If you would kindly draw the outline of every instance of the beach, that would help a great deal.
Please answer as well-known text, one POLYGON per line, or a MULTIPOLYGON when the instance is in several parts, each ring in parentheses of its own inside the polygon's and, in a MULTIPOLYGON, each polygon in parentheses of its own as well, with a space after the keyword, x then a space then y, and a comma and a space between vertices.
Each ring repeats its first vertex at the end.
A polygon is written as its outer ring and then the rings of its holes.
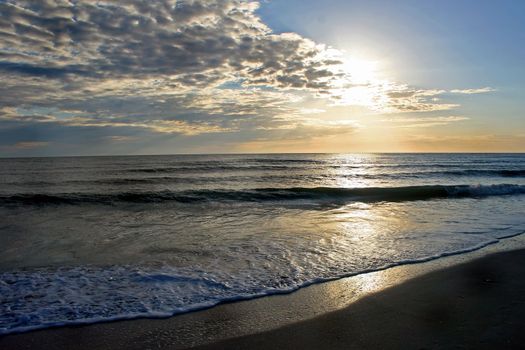
POLYGON ((0 287, 0 350, 35 349, 107 350, 120 349, 500 349, 525 348, 521 332, 525 323, 525 55, 523 44, 525 1, 325 1, 201 0, 0 0, 0 287))
POLYGON ((215 349, 277 348, 355 348, 359 349, 394 348, 414 349, 469 348, 521 348, 524 338, 522 328, 525 309, 525 250, 507 250, 523 244, 523 238, 519 236, 475 252, 443 258, 420 264, 406 265, 311 286, 290 294, 267 297, 240 302, 223 304, 213 308, 164 319, 144 319, 49 329, 27 333, 8 335, 0 338, 0 349, 181 349, 193 347, 215 349))
POLYGON ((199 348, 204 349, 267 349, 271 348, 292 349, 495 349, 522 349, 524 345, 523 318, 525 311, 525 250, 501 253, 452 268, 432 273, 398 286, 367 297, 345 309, 310 320, 271 331, 224 341, 199 348))
POLYGON ((0 350, 9 349, 344 349, 523 348, 520 335, 523 315, 525 236, 525 79, 523 42, 525 2, 388 1, 138 0, 0 0, 0 297, 0 350))

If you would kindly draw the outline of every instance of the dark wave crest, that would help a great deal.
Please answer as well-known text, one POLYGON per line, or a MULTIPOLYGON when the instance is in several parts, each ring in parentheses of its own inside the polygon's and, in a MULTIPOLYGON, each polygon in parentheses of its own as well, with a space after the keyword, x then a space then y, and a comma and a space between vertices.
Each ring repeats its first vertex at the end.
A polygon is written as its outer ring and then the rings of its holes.
MULTIPOLYGON (((310 171, 314 168, 319 167, 318 163, 299 162, 287 164, 283 162, 274 162, 266 164, 244 164, 240 165, 236 164, 199 164, 188 166, 155 167, 149 168, 138 168, 124 169, 124 173, 153 174, 173 174, 180 173, 184 174, 198 172, 198 173, 207 172, 247 172, 262 171, 266 172, 297 171, 310 171)), ((410 168, 419 169, 429 167, 443 169, 436 171, 429 170, 392 173, 384 172, 374 176, 383 177, 396 177, 403 176, 407 177, 444 176, 510 177, 525 177, 525 169, 465 169, 451 170, 462 165, 439 165, 433 164, 432 166, 424 165, 411 165, 410 168)), ((360 168, 360 166, 345 164, 326 164, 322 166, 332 170, 347 170, 360 168)), ((406 168, 406 165, 375 165, 370 168, 406 168)), ((365 165, 364 168, 369 168, 365 165)))
POLYGON ((111 204, 120 202, 141 203, 155 203, 171 201, 183 203, 206 202, 251 202, 307 200, 322 203, 342 203, 355 201, 364 202, 397 201, 427 200, 439 198, 477 198, 491 196, 512 195, 525 194, 525 185, 502 184, 501 185, 473 186, 468 185, 446 186, 439 185, 398 187, 350 188, 334 188, 326 187, 304 188, 300 187, 292 188, 263 188, 243 190, 200 190, 175 192, 169 191, 145 192, 124 192, 104 194, 100 193, 29 194, 18 194, 0 197, 0 204, 7 205, 49 205, 90 203, 95 204, 111 204))
POLYGON ((138 168, 126 169, 123 171, 130 173, 181 173, 211 171, 215 172, 226 171, 274 171, 296 169, 310 169, 307 167, 302 167, 300 166, 292 167, 288 165, 248 165, 219 165, 207 164, 205 165, 179 166, 168 167, 138 168))
MULTIPOLYGON (((437 175, 464 176, 488 176, 511 177, 525 177, 525 170, 474 170, 467 169, 469 170, 448 171, 442 172, 436 172, 437 175)), ((423 175, 427 175, 429 173, 422 173, 423 175)))

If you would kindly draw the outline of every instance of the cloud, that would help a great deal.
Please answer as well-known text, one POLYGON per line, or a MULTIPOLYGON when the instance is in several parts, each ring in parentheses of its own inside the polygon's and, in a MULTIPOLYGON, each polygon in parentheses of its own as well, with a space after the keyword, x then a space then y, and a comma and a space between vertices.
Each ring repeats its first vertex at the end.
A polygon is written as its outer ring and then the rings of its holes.
MULTIPOLYGON (((243 133, 257 137, 292 138, 326 136, 354 131, 356 126, 309 118, 333 105, 364 106, 379 113, 425 112, 455 109, 458 105, 440 101, 439 97, 448 91, 413 87, 374 76, 373 68, 348 59, 342 51, 313 41, 295 33, 274 33, 256 13, 260 2, 239 0, 160 0, 156 1, 134 0, 110 1, 70 0, 7 0, 0 4, 0 131, 20 134, 15 141, 20 142, 28 135, 37 135, 46 142, 56 141, 60 137, 69 142, 81 134, 87 139, 99 135, 104 141, 122 143, 138 139, 136 133, 146 137, 156 134, 160 137, 243 133), (320 99, 319 108, 308 108, 300 103, 305 97, 320 99)), ((449 91, 456 93, 478 93, 490 88, 449 91)))
POLYGON ((269 127, 264 127, 262 126, 257 128, 258 130, 271 131, 280 131, 282 135, 286 135, 288 136, 293 135, 293 139, 313 138, 320 137, 352 133, 356 131, 360 127, 355 121, 351 120, 327 121, 313 118, 301 119, 294 121, 284 118, 282 123, 279 125, 273 125, 269 127))
POLYGON ((12 147, 19 149, 28 149, 44 147, 48 145, 50 143, 48 142, 30 141, 27 141, 23 142, 18 142, 12 147))
POLYGON ((417 128, 426 127, 441 126, 456 122, 469 120, 470 118, 462 116, 440 116, 436 117, 413 117, 409 118, 403 117, 384 119, 381 121, 398 124, 403 124, 401 125, 397 125, 394 127, 405 128, 417 128))
POLYGON ((318 90, 327 89, 334 73, 328 68, 338 63, 326 55, 324 47, 294 33, 273 34, 255 13, 259 3, 235 0, 203 1, 150 1, 132 0, 115 2, 69 1, 20 1, 0 2, 0 49, 4 59, 0 64, 0 71, 13 74, 67 80, 72 83, 78 83, 83 79, 109 80, 130 78, 146 80, 150 83, 175 88, 209 88, 230 80, 242 79, 244 85, 263 85, 284 88, 290 87, 318 90))
POLYGON ((88 118, 76 117, 78 118, 69 118, 64 121, 57 122, 62 125, 86 127, 111 127, 115 128, 122 127, 133 127, 150 129, 160 133, 191 135, 196 135, 208 133, 223 132, 228 132, 232 129, 225 128, 209 123, 191 123, 180 120, 150 120, 146 123, 135 122, 131 121, 111 121, 99 120, 88 118))
POLYGON ((350 137, 354 134, 359 131, 360 126, 354 121, 350 120, 332 121, 328 121, 312 118, 308 118, 304 120, 284 118, 281 125, 277 126, 273 125, 269 127, 258 127, 254 132, 249 139, 241 140, 232 146, 236 152, 263 152, 277 152, 304 151, 305 147, 309 148, 314 147, 318 150, 324 145, 327 140, 335 139, 339 136, 350 137))
POLYGON ((422 151, 439 152, 447 152, 461 150, 465 152, 522 152, 525 148, 525 138, 519 136, 519 134, 491 134, 484 133, 480 134, 460 135, 427 135, 423 134, 415 135, 408 135, 403 142, 411 148, 416 148, 422 151))
POLYGON ((413 89, 405 85, 399 86, 401 87, 391 89, 385 93, 388 98, 388 102, 385 107, 385 111, 393 113, 398 112, 425 112, 449 110, 459 107, 459 104, 443 103, 439 103, 440 99, 436 97, 446 92, 445 90, 439 90, 431 89, 427 90, 419 89, 413 89))
POLYGON ((239 119, 262 115, 269 116, 290 112, 288 104, 301 98, 285 91, 291 89, 325 94, 330 88, 330 81, 339 76, 330 68, 339 64, 324 46, 292 33, 275 34, 256 16, 257 2, 232 0, 206 1, 161 1, 149 2, 134 0, 116 2, 70 1, 21 1, 0 2, 0 73, 3 83, 0 87, 0 106, 33 110, 32 116, 10 115, 8 120, 28 123, 51 122, 71 126, 148 128, 155 131, 192 135, 233 130, 239 119), (60 111, 77 110, 77 115, 61 118, 37 113, 48 106, 60 111), (201 115, 200 120, 183 120, 189 115, 201 115), (228 82, 235 82, 235 88, 221 87, 228 82))
POLYGON ((492 92, 497 91, 493 88, 489 87, 483 87, 483 88, 463 89, 454 89, 450 90, 451 93, 460 94, 476 94, 492 92))
POLYGON ((341 88, 333 89, 332 93, 336 105, 356 105, 365 106, 375 111, 382 113, 430 112, 435 111, 451 110, 460 106, 458 104, 446 103, 441 102, 437 96, 444 94, 446 90, 426 89, 416 89, 404 84, 395 83, 387 80, 378 79, 374 79, 364 84, 359 84, 355 85, 349 84, 341 88))
POLYGON ((107 139, 113 142, 123 142, 134 141, 138 139, 136 137, 128 136, 116 135, 106 136, 107 139))

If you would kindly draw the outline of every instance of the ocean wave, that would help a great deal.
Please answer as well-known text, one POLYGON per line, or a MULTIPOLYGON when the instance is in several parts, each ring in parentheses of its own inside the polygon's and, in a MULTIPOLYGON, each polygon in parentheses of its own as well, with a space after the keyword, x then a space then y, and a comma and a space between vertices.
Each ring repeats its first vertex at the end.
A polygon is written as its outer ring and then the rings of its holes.
POLYGON ((239 190, 218 189, 214 190, 164 191, 140 192, 94 193, 30 194, 17 194, 6 196, 0 196, 0 204, 7 205, 36 205, 81 204, 85 203, 102 204, 109 204, 121 202, 144 203, 155 203, 171 201, 183 203, 206 202, 246 202, 289 201, 304 200, 325 203, 366 202, 429 200, 443 198, 478 198, 492 196, 514 195, 525 194, 525 185, 509 184, 496 184, 492 185, 440 185, 389 187, 347 188, 319 187, 308 188, 304 187, 282 188, 262 188, 239 190))
POLYGON ((134 173, 176 173, 181 172, 186 173, 191 172, 214 171, 275 171, 297 169, 311 169, 311 167, 301 166, 279 165, 258 165, 240 164, 224 165, 204 164, 202 165, 174 166, 164 167, 134 168, 124 169, 123 172, 134 173))
POLYGON ((500 175, 506 177, 525 177, 525 170, 503 170, 499 171, 500 175))
MULTIPOLYGON (((280 182, 289 181, 290 175, 285 172, 268 173, 255 176, 248 174, 241 175, 236 172, 218 174, 213 172, 208 173, 200 171, 197 177, 193 172, 189 174, 182 172, 178 173, 172 168, 150 168, 146 169, 131 169, 125 170, 132 172, 159 173, 150 175, 135 175, 140 177, 122 177, 92 178, 68 180, 50 177, 45 180, 36 180, 30 181, 24 180, 8 181, 4 184, 23 186, 39 186, 76 185, 115 185, 120 186, 179 183, 205 183, 221 181, 232 182, 247 181, 258 182, 267 181, 280 182)), ((416 178, 420 179, 450 177, 493 177, 516 178, 525 177, 525 169, 503 170, 467 169, 469 170, 429 171, 421 171, 381 173, 356 173, 352 172, 336 175, 346 178, 372 180, 416 178)), ((293 180, 322 180, 330 177, 324 174, 316 174, 306 169, 293 167, 294 173, 293 180)))
POLYGON ((525 169, 507 169, 503 168, 497 169, 464 169, 466 165, 461 163, 455 164, 380 164, 359 164, 337 163, 309 161, 274 160, 274 161, 247 162, 240 164, 235 163, 227 164, 221 164, 212 162, 189 164, 178 164, 173 166, 169 166, 137 168, 129 168, 121 170, 126 173, 150 174, 161 173, 167 174, 184 173, 191 173, 207 171, 212 172, 247 172, 262 171, 267 172, 310 171, 321 167, 332 170, 373 169, 382 169, 380 174, 374 174, 374 176, 391 178, 390 177, 413 175, 417 177, 430 175, 443 176, 474 176, 483 177, 487 176, 500 177, 525 177, 525 169), (403 172, 394 172, 384 171, 384 169, 403 169, 403 172), (426 170, 431 168, 440 170, 426 170))
POLYGON ((430 175, 459 176, 481 176, 504 177, 525 177, 525 170, 521 169, 517 170, 496 170, 474 169, 468 169, 466 170, 449 171, 427 172, 415 173, 415 175, 419 175, 426 176, 430 175))

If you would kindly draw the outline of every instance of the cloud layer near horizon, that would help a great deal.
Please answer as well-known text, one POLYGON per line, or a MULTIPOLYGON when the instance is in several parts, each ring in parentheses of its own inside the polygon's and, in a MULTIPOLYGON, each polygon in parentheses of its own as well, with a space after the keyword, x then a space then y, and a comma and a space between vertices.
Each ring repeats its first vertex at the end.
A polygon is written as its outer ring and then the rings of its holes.
POLYGON ((192 136, 203 134, 237 133, 233 139, 244 140, 278 137, 312 137, 350 133, 357 127, 352 123, 315 119, 301 108, 300 101, 305 98, 322 99, 327 106, 363 106, 380 113, 424 112, 454 109, 458 104, 440 102, 437 96, 447 93, 467 94, 489 92, 491 88, 443 91, 418 89, 399 83, 382 80, 357 81, 345 66, 344 53, 293 33, 274 33, 256 13, 259 3, 254 1, 228 0, 209 1, 141 0, 111 1, 68 0, 16 1, 0 1, 0 133, 9 135, 2 138, 4 147, 27 149, 47 145, 57 140, 68 140, 81 133, 88 140, 98 139, 119 142, 153 135, 192 136))

